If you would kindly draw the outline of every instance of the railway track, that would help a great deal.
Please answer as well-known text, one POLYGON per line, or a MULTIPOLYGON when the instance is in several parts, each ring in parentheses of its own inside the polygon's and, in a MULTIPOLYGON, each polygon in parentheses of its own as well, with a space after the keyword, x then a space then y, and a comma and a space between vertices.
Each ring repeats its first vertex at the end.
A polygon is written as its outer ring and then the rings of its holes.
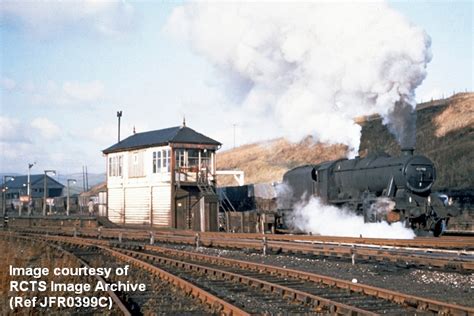
MULTIPOLYGON (((352 239, 348 239, 343 244, 342 240, 334 237, 327 237, 332 242, 323 242, 309 238, 302 238, 311 236, 298 236, 301 240, 293 236, 285 236, 246 234, 203 233, 199 234, 188 232, 175 232, 104 229, 72 229, 54 230, 43 228, 22 228, 17 231, 42 234, 47 233, 71 236, 78 236, 94 238, 133 240, 145 242, 151 239, 165 243, 194 245, 198 238, 200 244, 207 247, 217 247, 235 249, 242 249, 260 252, 265 248, 267 252, 278 253, 285 253, 301 255, 310 255, 323 258, 335 258, 345 260, 353 260, 359 262, 388 262, 396 265, 433 268, 449 271, 455 271, 470 272, 474 271, 474 251, 449 249, 422 248, 419 243, 418 247, 385 246, 365 243, 351 243, 352 239), (342 241, 335 244, 335 240, 342 241)), ((469 239, 461 239, 456 248, 467 244, 469 239)), ((448 243, 453 243, 452 238, 446 238, 450 241, 445 243, 443 247, 448 247, 448 243)))
POLYGON ((212 314, 216 313, 231 314, 245 314, 245 312, 237 307, 192 284, 181 278, 177 274, 173 274, 158 267, 118 252, 106 246, 94 246, 81 243, 61 243, 61 246, 94 262, 99 266, 105 266, 115 268, 120 266, 127 262, 139 268, 140 269, 131 269, 132 282, 146 283, 147 291, 143 292, 127 292, 124 298, 125 302, 130 308, 133 315, 142 315, 157 311, 163 314, 212 314), (169 286, 168 282, 176 287, 169 286), (182 289, 181 293, 176 289, 182 289), (188 295, 195 298, 193 299, 187 296, 188 295))
MULTIPOLYGON (((53 245, 42 240, 34 240, 28 237, 14 235, 0 234, 0 238, 8 239, 20 240, 24 242, 29 242, 37 246, 40 244, 45 247, 51 247, 66 256, 70 258, 73 262, 77 262, 82 267, 90 268, 89 264, 81 258, 71 252, 64 249, 55 245, 53 245)), ((126 306, 114 291, 106 290, 107 294, 113 302, 113 308, 112 312, 118 312, 126 316, 131 316, 132 314, 131 310, 126 306)), ((107 282, 100 276, 95 274, 95 279, 100 283, 104 284, 107 282)), ((86 308, 83 312, 93 314, 94 310, 86 308)))
MULTIPOLYGON (((178 277, 198 286, 202 290, 210 292, 240 309, 239 315, 254 314, 313 314, 362 315, 378 315, 370 311, 344 304, 305 292, 292 289, 282 285, 232 272, 209 267, 173 259, 125 249, 112 249, 108 246, 106 241, 97 241, 97 247, 112 256, 145 269, 156 268, 165 271, 169 274, 178 277)), ((93 245, 89 240, 84 241, 77 238, 53 237, 45 237, 45 240, 53 241, 59 244, 86 247, 93 245)), ((64 246, 67 248, 72 246, 64 246)))
MULTIPOLYGON (((376 247, 420 248, 426 249, 441 250, 470 251, 474 250, 474 237, 466 236, 444 236, 436 238, 430 237, 417 237, 414 239, 398 239, 339 237, 333 236, 301 235, 279 234, 265 234, 266 238, 270 241, 306 242, 318 244, 316 243, 342 245, 362 245, 376 247)), ((191 237, 195 236, 195 232, 187 230, 162 230, 138 228, 103 228, 102 233, 104 237, 111 236, 118 236, 120 233, 129 238, 147 238, 151 230, 156 235, 191 237)), ((200 233, 203 238, 226 239, 261 239, 263 235, 259 233, 233 233, 211 232, 204 232, 200 233)), ((61 231, 71 233, 74 231, 74 227, 63 226, 59 225, 59 227, 15 227, 12 229, 38 229, 56 231, 61 231)), ((78 228, 77 231, 86 234, 91 234, 96 233, 97 229, 89 228, 78 228)))
MULTIPOLYGON (((132 246, 124 247, 124 243, 119 245, 103 240, 93 241, 101 249, 113 256, 138 265, 148 264, 176 275, 210 291, 249 313, 261 313, 262 309, 272 313, 322 313, 364 315, 388 314, 397 315, 421 315, 426 314, 469 315, 474 313, 474 309, 470 308, 407 295, 395 292, 300 271, 200 254, 153 246, 132 246), (114 246, 120 246, 120 248, 110 249, 114 246)), ((49 236, 43 238, 60 244, 90 246, 92 241, 77 238, 49 236)))
MULTIPOLYGON (((266 234, 267 240, 278 241, 288 241, 295 242, 300 241, 316 243, 333 244, 364 245, 373 246, 413 248, 457 250, 463 250, 465 251, 474 250, 474 239, 471 237, 464 237, 444 236, 436 238, 430 237, 417 237, 414 239, 396 239, 374 238, 363 238, 327 236, 307 235, 271 234, 266 234)), ((261 239, 263 234, 251 233, 236 233, 230 234, 226 233, 204 232, 201 236, 211 238, 254 239, 261 239)), ((167 235, 190 236, 196 233, 188 231, 172 231, 166 233, 167 235)))
POLYGON ((144 245, 142 251, 168 257, 177 257, 189 263, 204 264, 208 267, 213 267, 233 272, 237 271, 241 274, 250 277, 259 277, 267 281, 279 284, 283 284, 292 289, 301 290, 346 304, 351 304, 359 308, 382 314, 422 314, 424 310, 428 313, 461 314, 474 311, 474 309, 438 302, 383 289, 354 283, 338 279, 296 270, 232 259, 218 258, 193 252, 189 252, 154 246, 144 245))
POLYGON ((99 282, 109 283, 118 281, 134 283, 145 283, 147 291, 125 292, 116 293, 109 290, 107 292, 111 297, 114 303, 114 307, 123 315, 143 315, 157 312, 163 314, 209 315, 213 314, 234 315, 248 315, 243 310, 176 276, 147 263, 117 252, 108 247, 83 241, 71 243, 67 242, 61 242, 51 243, 51 238, 37 238, 1 233, 0 238, 10 238, 31 241, 29 242, 46 244, 76 259, 84 266, 106 267, 114 269, 128 262, 137 266, 141 269, 130 270, 130 274, 124 278, 116 276, 106 280, 99 278, 99 282))

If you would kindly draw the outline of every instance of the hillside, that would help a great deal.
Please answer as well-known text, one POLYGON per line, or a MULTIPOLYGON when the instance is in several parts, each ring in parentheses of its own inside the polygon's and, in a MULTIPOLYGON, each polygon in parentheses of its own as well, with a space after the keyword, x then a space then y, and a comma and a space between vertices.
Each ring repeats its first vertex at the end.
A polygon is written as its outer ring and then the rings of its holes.
MULTIPOLYGON (((446 99, 419 104, 417 108, 417 145, 416 152, 427 156, 435 162, 438 172, 438 178, 435 189, 446 188, 458 189, 474 187, 474 130, 474 93, 462 93, 446 99)), ((314 143, 310 136, 299 143, 293 144, 281 138, 263 142, 246 145, 219 153, 217 159, 218 170, 236 169, 245 171, 245 183, 259 183, 281 181, 282 175, 289 169, 299 165, 314 163, 341 158, 346 155, 346 147, 342 145, 330 145, 318 143, 314 143)), ((357 119, 362 128, 360 155, 365 156, 368 152, 383 151, 391 154, 398 155, 400 148, 394 138, 382 124, 378 115, 357 119)), ((220 185, 236 185, 231 177, 223 177, 218 180, 220 185)))
MULTIPOLYGON (((474 93, 462 93, 447 99, 417 105, 417 123, 416 152, 425 155, 435 163, 437 170, 437 180, 435 184, 435 189, 456 188, 454 189, 474 188, 474 93)), ((373 151, 384 151, 395 156, 401 149, 394 138, 382 124, 380 118, 372 118, 363 123, 360 151, 361 156, 373 151)))
MULTIPOLYGON (((311 163, 316 163, 328 160, 340 158, 346 156, 346 146, 342 145, 334 145, 330 146, 319 143, 315 143, 311 137, 308 137, 299 143, 293 144, 282 138, 275 139, 270 141, 246 145, 230 150, 219 153, 217 157, 217 164, 218 170, 243 170, 245 173, 245 183, 264 183, 268 182, 281 181, 283 174, 288 170, 299 165, 311 163)), ((230 177, 226 176, 218 179, 219 186, 232 185, 236 185, 235 181, 230 177)))

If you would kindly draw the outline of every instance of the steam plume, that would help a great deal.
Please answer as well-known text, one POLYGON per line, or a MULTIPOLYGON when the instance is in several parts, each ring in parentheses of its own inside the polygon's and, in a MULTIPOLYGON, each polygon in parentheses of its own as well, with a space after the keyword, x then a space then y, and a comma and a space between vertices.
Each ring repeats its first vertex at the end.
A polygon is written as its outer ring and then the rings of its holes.
POLYGON ((188 43, 200 54, 206 57, 220 72, 220 76, 229 86, 225 89, 231 97, 239 94, 237 105, 244 117, 255 118, 254 134, 256 139, 262 123, 271 127, 290 140, 297 141, 311 133, 317 141, 347 144, 354 154, 358 150, 360 139, 360 127, 352 120, 357 116, 379 113, 389 125, 399 114, 394 104, 402 100, 412 104, 415 89, 426 76, 426 66, 431 58, 429 36, 421 29, 411 24, 385 2, 365 3, 341 3, 317 2, 313 3, 191 3, 176 8, 169 19, 165 29, 188 43))
POLYGON ((414 148, 416 144, 416 110, 410 104, 403 102, 396 102, 394 107, 384 119, 385 123, 390 131, 396 138, 402 149, 403 148, 414 148))
MULTIPOLYGON (((306 232, 311 232, 315 234, 336 236, 357 237, 361 235, 364 237, 381 238, 391 238, 412 239, 415 235, 411 229, 405 228, 401 222, 389 224, 385 221, 374 223, 364 223, 363 217, 355 215, 352 211, 346 209, 324 204, 317 198, 311 198, 308 203, 301 205, 295 209, 292 220, 293 228, 306 232)), ((380 209, 378 211, 384 212, 388 209, 380 209)), ((381 205, 385 203, 380 201, 381 205)))

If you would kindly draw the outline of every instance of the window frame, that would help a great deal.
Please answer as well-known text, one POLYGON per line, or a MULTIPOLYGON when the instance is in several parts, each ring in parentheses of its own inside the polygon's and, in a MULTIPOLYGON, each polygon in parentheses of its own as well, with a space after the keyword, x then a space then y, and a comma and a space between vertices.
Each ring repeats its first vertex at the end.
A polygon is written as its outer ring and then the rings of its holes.
POLYGON ((108 176, 113 178, 118 177, 123 177, 123 155, 114 155, 109 157, 108 166, 109 171, 108 176))
POLYGON ((171 149, 167 148, 163 148, 163 149, 154 150, 152 154, 152 173, 155 174, 169 173, 170 172, 171 164, 171 149))

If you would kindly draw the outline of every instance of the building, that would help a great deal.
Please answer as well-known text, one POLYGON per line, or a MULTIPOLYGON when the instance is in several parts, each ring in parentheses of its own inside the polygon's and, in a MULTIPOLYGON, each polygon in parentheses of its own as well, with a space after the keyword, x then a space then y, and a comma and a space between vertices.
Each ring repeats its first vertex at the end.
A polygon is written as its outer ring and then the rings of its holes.
MULTIPOLYGON (((28 179, 26 175, 22 175, 20 176, 15 176, 13 181, 6 182, 5 187, 7 188, 5 192, 6 196, 6 200, 18 200, 20 196, 27 196, 27 187, 28 179)), ((30 175, 31 191, 31 196, 33 199, 38 198, 44 198, 44 183, 45 175, 43 174, 30 175)), ((64 185, 55 180, 49 176, 46 175, 47 183, 47 197, 58 197, 62 195, 64 187, 64 185)))
POLYGON ((184 121, 182 126, 174 127, 141 133, 137 133, 104 150, 107 161, 107 215, 112 222, 126 224, 143 224, 155 226, 202 231, 217 231, 218 201, 215 191, 216 167, 215 153, 221 147, 220 143, 185 126, 184 121))
MULTIPOLYGON (((14 179, 6 182, 2 187, 4 190, 5 198, 5 202, 3 202, 3 193, 1 196, 1 205, 4 205, 6 210, 9 211, 20 210, 20 208, 24 208, 28 205, 27 200, 20 200, 21 195, 26 198, 28 194, 27 189, 28 178, 25 174, 20 176, 14 176, 14 179)), ((36 211, 41 212, 44 199, 44 184, 45 174, 30 175, 31 193, 32 200, 30 206, 32 213, 36 211)), ((64 185, 46 175, 47 183, 47 198, 54 198, 58 199, 63 193, 64 185)))
POLYGON ((81 209, 86 213, 90 213, 90 201, 94 202, 93 203, 93 210, 92 214, 100 216, 107 216, 107 200, 106 196, 107 188, 107 184, 105 181, 94 186, 87 191, 80 193, 78 202, 81 209))

